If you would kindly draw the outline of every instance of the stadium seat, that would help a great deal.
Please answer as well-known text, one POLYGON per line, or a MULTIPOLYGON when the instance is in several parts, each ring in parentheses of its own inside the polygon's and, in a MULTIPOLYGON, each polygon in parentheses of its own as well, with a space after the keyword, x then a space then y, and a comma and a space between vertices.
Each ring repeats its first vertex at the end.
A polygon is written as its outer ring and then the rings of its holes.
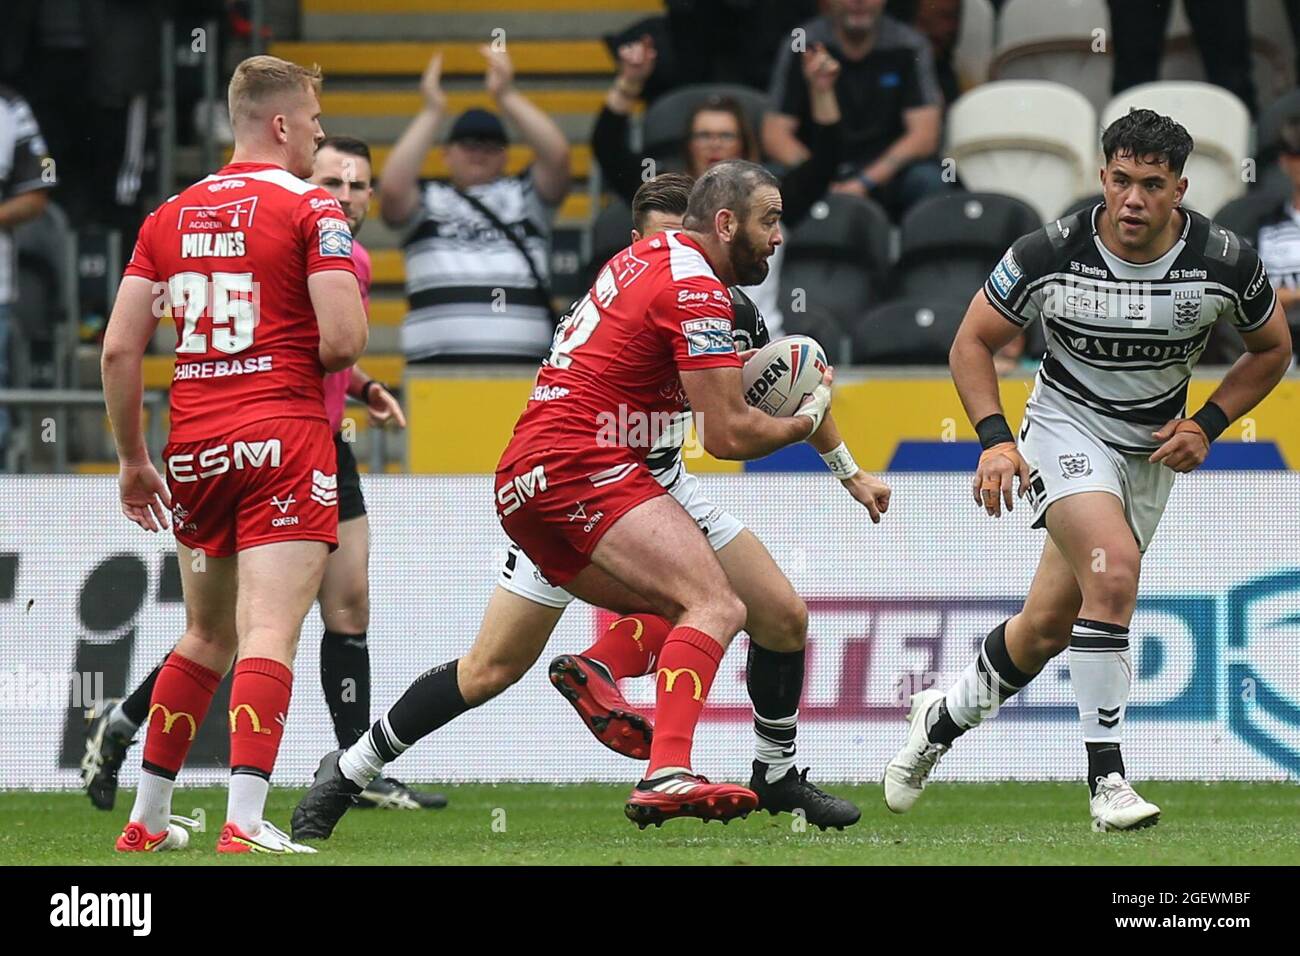
POLYGON ((781 277, 782 297, 787 328, 793 329, 800 323, 791 313, 820 309, 829 312, 841 328, 850 330, 866 309, 884 299, 885 274, 888 266, 891 225, 885 211, 872 201, 850 196, 833 194, 814 205, 809 215, 788 237, 781 277))
POLYGON ((659 98, 646 110, 642 128, 642 140, 644 153, 670 168, 681 168, 683 161, 683 136, 688 118, 697 105, 710 96, 719 95, 730 97, 740 102, 756 137, 761 126, 762 118, 770 106, 767 94, 748 87, 721 84, 717 85, 706 84, 683 87, 659 98))
POLYGON ((1109 45, 1098 47, 1109 24, 1109 12, 1104 0, 1056 0, 1047 4, 1040 0, 1006 0, 998 21, 998 41, 995 55, 989 71, 990 78, 1012 80, 1039 79, 1060 82, 1083 94, 1098 112, 1110 97, 1114 62, 1109 45))
POLYGON ((1066 208, 1062 210, 1057 218, 1064 219, 1076 213, 1095 206, 1104 201, 1104 196, 1100 193, 1097 193, 1081 198, 1069 204, 1066 208))
POLYGON ((630 231, 632 227, 632 215, 630 207, 619 198, 613 198, 605 209, 600 212, 592 226, 592 236, 591 257, 584 270, 582 286, 584 290, 590 287, 595 278, 597 272, 608 260, 630 243, 630 231))
POLYGON ((1260 224, 1278 208, 1281 202, 1271 197, 1252 193, 1232 200, 1218 210, 1212 218, 1215 222, 1237 234, 1252 245, 1256 245, 1260 224))
POLYGON ((852 341, 844 328, 829 309, 814 306, 798 312, 784 310, 784 335, 807 335, 818 341, 823 347, 832 365, 846 365, 852 362, 852 341))
POLYGON ((948 112, 946 153, 956 160, 958 176, 970 190, 1010 194, 1030 204, 1043 221, 1077 197, 1096 187, 1096 113, 1085 96, 1063 85, 1044 81, 993 81, 961 96, 948 112))
POLYGON ((902 299, 874 308, 852 327, 853 361, 871 364, 926 364, 946 365, 949 349, 969 303, 964 299, 925 301, 902 299))
POLYGON ((969 89, 986 81, 993 56, 996 27, 996 14, 991 0, 964 0, 961 11, 961 27, 953 54, 954 65, 961 89, 969 89))
MULTIPOLYGON (((1255 89, 1258 103, 1262 105, 1283 94, 1295 86, 1294 44, 1282 0, 1246 0, 1255 89)), ((1166 35, 1166 46, 1160 73, 1161 80, 1169 81, 1206 81, 1203 63, 1182 4, 1174 4, 1166 35)))
POLYGON ((936 299, 968 299, 980 287, 1005 251, 1017 238, 1040 227, 1042 223, 1033 208, 1016 198, 991 193, 955 193, 934 197, 917 204, 905 216, 901 225, 901 256, 894 272, 899 295, 921 301, 936 299))
POLYGON ((11 387, 52 386, 53 380, 37 382, 33 360, 36 355, 44 356, 42 363, 70 361, 70 357, 52 352, 59 337, 59 326, 65 322, 66 297, 69 286, 69 251, 75 237, 66 214, 55 202, 49 202, 41 216, 14 229, 19 294, 13 307, 15 340, 12 344, 13 365, 11 379, 11 387))
POLYGON ((1195 148, 1184 169, 1184 174, 1189 180, 1187 204, 1208 215, 1246 191, 1242 162, 1249 158, 1250 118, 1248 111, 1238 98, 1220 87, 1196 82, 1179 83, 1162 82, 1136 86, 1118 95, 1107 105, 1102 115, 1103 128, 1135 107, 1149 108, 1174 118, 1184 125, 1195 141, 1195 148))

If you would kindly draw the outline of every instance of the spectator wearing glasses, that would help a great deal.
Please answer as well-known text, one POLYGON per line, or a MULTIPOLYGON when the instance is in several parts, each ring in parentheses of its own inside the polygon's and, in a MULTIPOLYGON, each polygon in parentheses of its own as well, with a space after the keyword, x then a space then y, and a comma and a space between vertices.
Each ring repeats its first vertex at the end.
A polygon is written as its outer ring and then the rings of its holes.
POLYGON ((450 182, 420 180, 420 170, 445 113, 446 97, 441 86, 441 54, 434 54, 419 84, 425 102, 392 151, 380 179, 380 215, 389 226, 410 230, 404 242, 408 313, 402 326, 402 347, 408 362, 536 361, 549 350, 555 325, 549 291, 549 249, 554 211, 568 192, 570 181, 570 146, 558 125, 513 86, 513 67, 507 54, 481 47, 487 65, 485 82, 500 111, 535 153, 534 163, 517 176, 506 175, 508 137, 499 115, 482 109, 469 109, 454 121, 446 140, 445 156, 450 182))
MULTIPOLYGON (((784 227, 793 228, 805 217, 814 203, 825 195, 841 158, 841 118, 835 87, 840 64, 819 44, 803 54, 799 65, 810 92, 810 138, 813 148, 805 159, 791 168, 781 181, 784 227)), ((618 48, 619 70, 594 127, 592 146, 607 187, 630 205, 638 187, 661 171, 628 147, 629 117, 655 67, 656 51, 649 35, 618 48)), ((690 112, 683 134, 686 172, 695 178, 717 162, 734 159, 759 160, 758 139, 739 102, 727 96, 710 96, 690 112)), ((782 247, 777 248, 764 284, 745 290, 754 298, 774 337, 780 335, 783 326, 778 293, 782 247)))

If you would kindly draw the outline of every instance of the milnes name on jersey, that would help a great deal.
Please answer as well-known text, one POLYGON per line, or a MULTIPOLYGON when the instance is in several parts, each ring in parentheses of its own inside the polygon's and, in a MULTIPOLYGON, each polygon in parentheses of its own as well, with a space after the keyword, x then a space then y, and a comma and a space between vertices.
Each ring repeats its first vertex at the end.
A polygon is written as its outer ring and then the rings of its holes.
POLYGON ((1099 206, 1052 223, 1017 240, 991 273, 983 289, 990 303, 1007 319, 1021 328, 1040 318, 1048 346, 1027 411, 1031 419, 1036 405, 1067 414, 1111 446, 1128 453, 1148 453, 1158 447, 1151 433, 1185 412, 1188 381, 1218 319, 1225 318, 1243 333, 1261 328, 1273 310, 1274 294, 1258 254, 1233 233, 1194 212, 1182 210, 1183 228, 1176 244, 1158 260, 1142 264, 1126 261, 1105 247, 1095 229, 1099 206))

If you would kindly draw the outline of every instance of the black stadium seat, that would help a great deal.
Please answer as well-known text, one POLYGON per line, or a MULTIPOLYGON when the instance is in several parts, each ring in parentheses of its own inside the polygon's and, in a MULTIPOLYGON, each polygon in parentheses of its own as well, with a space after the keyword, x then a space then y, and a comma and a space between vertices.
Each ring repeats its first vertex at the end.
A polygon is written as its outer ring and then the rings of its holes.
POLYGON ((926 300, 968 299, 980 287, 1005 251, 1017 238, 1040 227, 1041 223, 1032 207, 1017 198, 991 193, 954 193, 928 199, 914 206, 901 222, 901 257, 895 272, 898 292, 901 296, 926 300))
POLYGON ((630 207, 619 198, 612 198, 608 206, 597 215, 592 228, 592 254, 583 273, 581 287, 584 292, 589 288, 600 268, 611 258, 631 243, 632 215, 630 207))
POLYGON ((766 94, 749 87, 707 84, 684 87, 655 100, 645 112, 642 127, 643 152, 669 170, 684 168, 683 140, 688 118, 698 104, 714 94, 736 99, 741 105, 756 138, 760 129, 763 115, 770 105, 766 94))
POLYGON ((1300 88, 1285 94, 1274 101, 1259 115, 1256 125, 1256 152, 1259 162, 1266 164, 1276 159, 1281 147, 1280 130, 1285 121, 1292 118, 1300 118, 1300 88))
POLYGON ((800 326, 799 311, 826 310, 841 328, 849 330, 867 309, 885 299, 884 288, 889 256, 890 222, 884 210, 872 201, 845 195, 830 195, 814 205, 808 217, 786 237, 786 250, 781 272, 781 298, 787 328, 794 329, 800 326))
POLYGON ((1104 197, 1100 192, 1089 196, 1083 197, 1070 204, 1070 206, 1060 212, 1058 218, 1064 219, 1074 214, 1094 207, 1098 204, 1104 202, 1104 197))
POLYGON ((1234 232, 1253 246, 1257 244, 1258 233, 1261 223, 1270 216, 1281 202, 1268 196, 1249 193, 1227 203, 1214 215, 1213 220, 1220 225, 1234 232))
POLYGON ((873 309, 852 328, 852 350, 854 362, 873 364, 905 364, 946 365, 949 349, 966 310, 967 300, 940 301, 905 299, 888 303, 873 309))

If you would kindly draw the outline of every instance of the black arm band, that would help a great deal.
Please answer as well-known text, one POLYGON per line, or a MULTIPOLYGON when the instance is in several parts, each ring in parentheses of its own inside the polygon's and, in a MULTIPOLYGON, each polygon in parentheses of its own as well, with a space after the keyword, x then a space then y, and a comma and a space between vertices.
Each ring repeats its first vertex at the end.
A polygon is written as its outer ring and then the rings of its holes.
POLYGON ((1211 442, 1217 439, 1230 423, 1226 414, 1216 403, 1208 402, 1190 419, 1199 425, 1211 442))
POLYGON ((370 402, 371 390, 375 387, 386 388, 383 383, 376 379, 372 379, 367 382, 363 388, 362 396, 362 400, 367 406, 370 402))
POLYGON ((987 450, 996 445, 1009 442, 1015 443, 1014 435, 1005 418, 1002 414, 993 414, 983 419, 974 426, 983 449, 987 450))

